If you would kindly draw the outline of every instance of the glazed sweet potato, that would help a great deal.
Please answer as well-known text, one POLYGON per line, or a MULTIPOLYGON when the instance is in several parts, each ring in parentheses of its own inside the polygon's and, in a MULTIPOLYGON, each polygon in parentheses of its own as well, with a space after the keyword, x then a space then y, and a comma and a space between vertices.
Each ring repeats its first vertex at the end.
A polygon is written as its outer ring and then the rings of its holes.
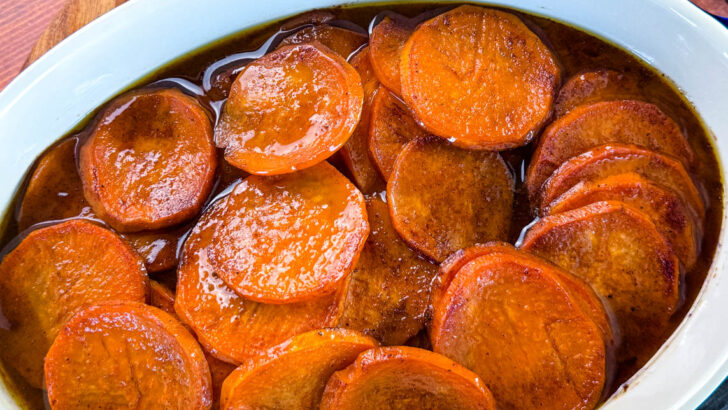
POLYGON ((667 240, 686 269, 690 270, 696 261, 699 250, 699 240, 702 236, 702 230, 699 218, 682 199, 680 195, 669 189, 662 187, 646 178, 635 173, 628 173, 610 176, 594 181, 581 181, 541 211, 543 215, 560 213, 581 207, 595 202, 612 200, 621 201, 638 209, 647 215, 667 240))
POLYGON ((42 387, 43 360, 49 347, 65 322, 81 308, 104 301, 125 300, 145 302, 148 290, 148 279, 141 259, 128 244, 114 233, 90 222, 77 219, 34 230, 14 249, 5 257, 0 265, 0 306, 11 327, 0 331, 4 348, 0 350, 3 360, 14 367, 33 387, 42 387))
POLYGON ((176 319, 159 309, 136 302, 113 302, 90 307, 81 311, 68 321, 51 346, 45 362, 45 376, 49 403, 53 409, 109 408, 137 408, 141 409, 168 408, 197 410, 210 408, 212 400, 210 373, 202 351, 192 335, 176 319))
POLYGON ((489 390, 475 374, 443 356, 432 352, 411 347, 400 346, 370 349, 359 355, 355 362, 345 369, 334 373, 326 386, 320 408, 322 410, 375 409, 495 409, 496 405, 489 390))
POLYGON ((705 216, 705 206, 701 195, 692 179, 680 162, 675 159, 646 149, 631 145, 614 144, 597 147, 577 156, 562 164, 543 185, 540 203, 542 208, 546 207, 556 199, 581 181, 593 181, 610 176, 625 173, 636 173, 679 194, 698 216, 702 220, 705 216))
POLYGON ((560 117, 566 114, 574 108, 580 105, 585 105, 601 101, 620 100, 645 100, 639 82, 633 77, 610 69, 598 69, 592 71, 588 71, 577 74, 568 79, 561 88, 557 96, 554 106, 554 116, 560 117))
POLYGON ((688 167, 693 157, 693 153, 686 139, 675 122, 664 114, 657 106, 640 101, 620 100, 600 102, 578 107, 549 125, 542 134, 529 166, 526 182, 531 198, 536 198, 545 180, 565 161, 596 147, 608 144, 632 144, 678 158, 688 167))
POLYGON ((400 69, 402 96, 426 129, 436 135, 453 140, 455 144, 464 148, 498 150, 520 146, 528 143, 550 116, 556 91, 560 82, 560 69, 552 53, 530 29, 516 16, 502 11, 467 5, 451 10, 421 24, 412 34, 402 50, 400 69))
POLYGON ((354 182, 363 193, 368 194, 384 190, 385 186, 369 154, 369 134, 372 102, 379 86, 379 82, 373 72, 369 58, 369 47, 364 47, 351 58, 350 63, 357 71, 361 78, 364 96, 361 118, 352 135, 339 151, 340 155, 354 182))
POLYGON ((480 151, 471 151, 458 148, 437 137, 426 137, 409 142, 399 155, 387 187, 387 200, 394 227, 403 239, 415 248, 434 260, 440 262, 453 252, 477 243, 506 239, 509 232, 512 212, 514 189, 514 179, 499 153, 480 151))
POLYGON ((266 303, 294 303, 333 293, 354 267, 369 232, 364 200, 360 192, 330 164, 325 162, 299 172, 270 178, 257 176, 249 176, 204 216, 203 220, 212 232, 213 244, 208 251, 209 261, 217 276, 239 295, 251 300, 266 303))
POLYGON ((371 123, 368 136, 370 153, 381 175, 388 181, 393 170, 395 162, 399 154, 407 143, 414 139, 426 136, 430 134, 420 127, 411 116, 409 109, 386 89, 381 86, 372 104, 371 123))
POLYGON ((525 235, 522 248, 551 261, 585 280, 610 304, 614 311, 623 336, 623 342, 618 354, 620 361, 635 359, 641 365, 649 358, 656 344, 660 343, 668 326, 668 321, 680 304, 680 278, 679 263, 669 244, 646 215, 622 202, 605 201, 593 203, 584 207, 542 218, 525 235))
POLYGON ((210 261, 210 250, 214 243, 215 230, 222 224, 231 222, 218 217, 223 200, 214 204, 202 217, 185 242, 180 259, 175 304, 175 310, 180 319, 192 329, 205 350, 217 358, 230 363, 239 364, 296 335, 310 330, 333 326, 335 317, 337 294, 327 295, 304 302, 278 305, 257 303, 239 296, 220 279, 210 261))
POLYGON ((207 113, 196 100, 175 89, 138 90, 118 97, 106 108, 89 137, 83 144, 80 151, 79 167, 85 197, 97 215, 118 231, 131 232, 169 227, 189 219, 198 213, 212 188, 217 161, 210 119, 207 113))
POLYGON ((233 165, 253 174, 268 175, 287 173, 306 168, 325 160, 343 145, 351 135, 360 119, 363 99, 363 92, 360 78, 356 70, 342 58, 318 42, 285 46, 247 65, 234 82, 215 131, 217 145, 225 150, 225 159, 233 165))
POLYGON ((337 326, 357 330, 374 337, 385 345, 393 345, 402 344, 424 327, 429 301, 431 282, 438 269, 435 265, 423 259, 402 241, 392 226, 387 204, 377 197, 369 197, 366 201, 371 232, 355 268, 348 278, 338 308, 337 326))
POLYGON ((177 254, 178 244, 180 239, 188 229, 188 226, 169 230, 153 232, 136 232, 123 235, 128 240, 133 248, 137 251, 144 261, 145 266, 148 272, 153 273, 174 269, 177 265, 177 254))
POLYGON ((382 84, 397 95, 401 95, 400 65, 402 50, 413 31, 414 25, 411 21, 403 16, 391 14, 386 16, 377 24, 371 30, 369 44, 371 51, 370 57, 374 71, 382 84))
POLYGON ((318 24, 314 23, 302 28, 281 41, 279 47, 306 43, 317 42, 327 47, 332 51, 344 59, 349 59, 349 57, 367 43, 367 38, 364 34, 350 30, 325 24, 318 24))
MULTIPOLYGON (((568 278, 569 274, 542 260, 504 245, 494 245, 491 249, 487 247, 457 270, 434 308, 431 336, 434 351, 445 355, 475 372, 491 390, 501 409, 534 408, 593 408, 608 391, 614 356, 598 323, 593 320, 592 307, 602 304, 586 284, 568 278), (579 300, 588 296, 592 301, 585 303, 579 300)), ((599 321, 606 316, 602 307, 599 321)))
POLYGON ((354 361, 361 352, 378 346, 377 341, 360 333, 343 329, 323 330, 312 331, 296 336, 236 369, 224 382, 221 401, 221 409, 258 409, 269 408, 311 410, 318 409, 326 383, 335 371, 343 369, 354 361))
POLYGON ((75 151, 78 139, 74 137, 63 141, 46 152, 40 159, 34 169, 23 197, 18 214, 18 228, 22 231, 39 222, 59 220, 77 217, 92 217, 93 213, 90 206, 85 200, 81 183, 76 166, 75 151))

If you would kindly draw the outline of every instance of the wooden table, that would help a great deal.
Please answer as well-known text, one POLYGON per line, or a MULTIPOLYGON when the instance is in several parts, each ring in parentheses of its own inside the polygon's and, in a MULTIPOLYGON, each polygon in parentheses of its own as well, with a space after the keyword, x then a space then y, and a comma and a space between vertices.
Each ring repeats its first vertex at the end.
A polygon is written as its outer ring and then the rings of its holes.
MULTIPOLYGON (((127 0, 0 0, 0 57, 0 90, 6 86, 22 68, 39 57, 64 38, 102 14, 127 0)), ((716 410, 728 408, 728 378, 699 409, 704 410, 716 410)), ((691 0, 701 7, 717 15, 728 17, 728 0, 691 0)))

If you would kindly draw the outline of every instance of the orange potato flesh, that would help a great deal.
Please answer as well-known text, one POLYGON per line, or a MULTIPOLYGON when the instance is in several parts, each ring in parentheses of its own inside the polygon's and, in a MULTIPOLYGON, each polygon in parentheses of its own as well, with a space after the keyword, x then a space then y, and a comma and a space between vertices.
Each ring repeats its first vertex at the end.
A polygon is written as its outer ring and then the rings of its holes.
POLYGON ((350 30, 325 24, 315 24, 303 28, 282 40, 279 47, 315 42, 322 44, 344 59, 348 59, 351 55, 367 43, 367 37, 360 33, 350 30))
POLYGON ((39 222, 65 219, 82 216, 87 218, 94 215, 84 196, 82 187, 76 166, 75 153, 77 138, 73 137, 65 140, 52 148, 42 156, 35 167, 23 197, 18 216, 18 228, 22 231, 39 222))
POLYGON ((175 89, 133 91, 116 99, 105 110, 89 138, 82 146, 80 152, 80 173, 86 199, 99 217, 119 232, 132 232, 165 228, 189 219, 198 213, 212 188, 217 161, 211 123, 207 113, 196 100, 175 89))
POLYGON ((464 148, 498 150, 525 145, 549 118, 561 74, 553 54, 530 29, 516 16, 502 11, 467 5, 451 10, 421 24, 412 34, 402 50, 400 70, 402 96, 426 129, 436 135, 453 140, 455 144, 464 148))
POLYGON ((400 236, 412 246, 434 260, 440 262, 457 250, 488 241, 506 239, 509 232, 512 212, 514 189, 514 180, 505 163, 498 153, 482 151, 470 151, 458 148, 437 137, 429 137, 410 141, 399 155, 388 183, 387 197, 393 224, 400 236))
POLYGON ((43 359, 51 344, 65 322, 79 310, 86 306, 109 300, 126 300, 144 302, 147 296, 148 280, 142 261, 126 242, 110 231, 87 221, 76 219, 32 231, 17 247, 7 254, 0 265, 0 305, 2 313, 10 323, 10 329, 0 329, 0 336, 5 347, 0 353, 4 361, 14 367, 34 387, 42 387, 43 359))
POLYGON ((407 107, 387 90, 381 87, 372 104, 371 124, 369 130, 369 149, 377 167, 384 178, 388 181, 393 171, 394 164, 399 154, 408 142, 419 137, 424 137, 430 134, 420 127, 412 117, 407 107))
POLYGON ((354 361, 361 352, 378 346, 376 340, 352 331, 342 329, 324 330, 311 331, 294 337, 278 346, 271 349, 263 355, 239 367, 224 381, 221 402, 221 409, 259 409, 268 408, 291 409, 317 409, 326 384, 333 373, 344 368, 354 361))
POLYGON ((660 343, 668 326, 668 321, 681 302, 680 289, 680 275, 678 261, 668 243, 645 214, 621 202, 608 201, 593 203, 581 208, 542 218, 528 231, 522 245, 523 249, 549 260, 588 282, 598 294, 611 305, 622 333, 623 342, 617 356, 620 361, 635 359, 639 365, 645 362, 656 343, 660 343))
POLYGON ((202 221, 213 234, 213 245, 208 249, 209 261, 217 276, 239 295, 253 301, 268 303, 294 303, 333 293, 354 267, 369 231, 364 200, 360 192, 330 164, 325 162, 299 172, 275 177, 250 176, 236 186, 232 193, 205 214, 202 221))
POLYGON ((575 108, 568 114, 551 123, 542 134, 528 170, 526 183, 532 198, 536 197, 544 182, 562 163, 593 148, 611 143, 636 145, 661 153, 673 156, 681 160, 685 166, 689 166, 693 158, 693 152, 677 124, 656 106, 645 102, 629 100, 599 102, 575 108))
POLYGON ((611 354, 600 329, 570 290, 564 279, 568 274, 540 259, 497 244, 496 248, 474 258, 459 269, 434 310, 431 338, 434 351, 445 355, 475 372, 491 390, 501 409, 533 408, 595 408, 609 382, 611 354))
POLYGON ((385 186, 369 154, 369 135, 372 101, 380 84, 374 75, 369 58, 369 47, 364 47, 350 59, 350 63, 357 71, 361 78, 364 95, 364 99, 361 116, 359 123, 351 136, 339 151, 345 165, 357 186, 363 193, 368 194, 383 190, 385 186))
POLYGON ((113 302, 90 307, 76 314, 64 327, 49 350, 45 365, 45 372, 49 403, 53 409, 111 408, 140 408, 210 409, 212 400, 210 373, 202 351, 192 335, 175 318, 159 309, 136 302, 113 302))
POLYGON ((560 213, 601 201, 618 200, 634 207, 646 214, 653 222, 662 235, 667 239, 675 253, 687 270, 690 270, 696 261, 699 250, 699 244, 698 239, 702 237, 699 217, 685 204, 680 195, 649 180, 635 173, 627 173, 611 176, 593 181, 583 181, 577 184, 541 211, 544 215, 560 213))
POLYGON ((215 131, 216 143, 225 150, 225 159, 233 165, 253 174, 268 175, 287 173, 306 168, 325 160, 341 147, 351 135, 360 119, 363 99, 363 91, 360 78, 356 70, 337 54, 317 42, 297 45, 285 46, 247 65, 234 82, 215 131))
POLYGON ((366 202, 371 232, 356 266, 348 278, 338 309, 337 326, 357 330, 374 337, 385 345, 393 345, 402 344, 424 327, 429 301, 431 283, 437 269, 435 265, 423 259, 400 239, 393 227, 390 218, 387 204, 377 197, 370 197, 366 202))
POLYGON ((210 261, 210 249, 214 243, 213 239, 215 227, 226 221, 215 216, 222 203, 217 201, 202 217, 185 242, 178 270, 178 279, 175 303, 175 310, 180 319, 192 329, 205 350, 217 358, 230 363, 239 364, 257 355, 295 335, 311 330, 332 326, 335 318, 337 294, 328 295, 300 303, 274 305, 259 303, 240 297, 220 279, 210 261))
POLYGON ((575 107, 601 101, 632 99, 637 100, 644 100, 638 81, 632 77, 609 69, 598 69, 577 74, 568 79, 561 88, 557 96, 554 106, 554 116, 559 117, 565 115, 575 107))
POLYGON ((584 181, 592 181, 614 175, 626 173, 636 173, 679 194, 698 216, 702 221, 705 216, 705 206, 701 196, 690 176, 680 162, 670 157, 632 145, 613 144, 598 147, 577 156, 562 164, 544 184, 541 195, 541 208, 545 207, 578 183, 584 181))
POLYGON ((355 362, 345 369, 334 373, 326 386, 320 408, 321 410, 374 409, 495 409, 496 405, 489 390, 474 373, 443 356, 429 351, 411 347, 400 346, 371 349, 359 355, 355 362))
POLYGON ((397 18, 387 16, 378 23, 371 31, 369 42, 371 51, 370 57, 374 71, 382 84, 397 95, 401 95, 400 66, 400 59, 403 47, 413 31, 413 25, 405 18, 400 16, 397 18))

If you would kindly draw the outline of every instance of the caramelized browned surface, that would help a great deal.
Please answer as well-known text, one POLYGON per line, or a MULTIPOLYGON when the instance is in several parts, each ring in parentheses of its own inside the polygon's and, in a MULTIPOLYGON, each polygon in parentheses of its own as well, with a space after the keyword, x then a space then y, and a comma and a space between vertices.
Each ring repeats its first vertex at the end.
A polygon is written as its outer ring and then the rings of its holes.
POLYGON ((212 235, 212 245, 208 249, 209 261, 217 276, 238 294, 250 300, 268 303, 289 303, 302 301, 333 293, 354 267, 369 231, 364 200, 360 192, 332 166, 325 162, 297 173, 273 177, 250 176, 236 186, 233 192, 208 211, 200 222, 212 235))
POLYGON ((491 250, 487 247, 477 256, 457 269, 442 297, 434 307, 431 334, 434 351, 445 355, 475 372, 491 390, 500 408, 509 409, 534 408, 593 408, 601 399, 610 379, 612 354, 600 327, 592 318, 592 311, 583 308, 602 304, 584 283, 566 279, 569 274, 542 260, 502 245, 495 245, 491 250), (582 303, 578 299, 586 296, 593 300, 589 303, 582 303))
POLYGON ((131 232, 169 227, 189 219, 199 212, 212 187, 216 165, 216 154, 212 139, 212 130, 209 116, 196 100, 175 89, 135 91, 117 98, 106 108, 89 138, 83 145, 80 152, 80 173, 86 199, 91 205, 95 213, 118 231, 131 232))
POLYGON ((14 250, 7 254, 0 265, 0 304, 3 316, 9 321, 10 327, 0 330, 3 347, 0 352, 4 360, 14 366, 34 387, 42 387, 43 359, 48 349, 64 323, 81 308, 104 301, 125 300, 144 302, 147 296, 148 280, 142 261, 126 242, 110 231, 89 222, 81 220, 73 220, 32 231, 14 250))
POLYGON ((618 200, 630 205, 646 214, 653 222, 670 244, 676 255, 687 269, 691 269, 696 261, 699 250, 699 240, 702 236, 702 231, 700 219, 682 199, 680 195, 668 188, 663 187, 636 173, 628 173, 615 175, 592 181, 581 181, 542 210, 543 215, 560 213, 601 201, 618 200))
POLYGON ((342 329, 322 330, 312 331, 296 336, 236 369, 224 382, 220 409, 287 409, 314 410, 318 408, 326 383, 334 372, 344 368, 354 361, 361 352, 378 346, 376 340, 356 332, 342 329))
POLYGON ((293 34, 285 38, 281 41, 280 46, 292 45, 313 42, 315 41, 327 47, 344 59, 346 59, 363 45, 367 43, 367 37, 360 33, 350 30, 324 24, 314 24, 297 31, 293 34))
POLYGON ((670 317, 680 305, 680 278, 679 263, 668 243, 645 214, 621 202, 598 202, 577 209, 545 217, 537 222, 527 233, 522 245, 523 249, 547 259, 587 281, 613 309, 622 332, 623 342, 617 358, 622 361, 635 360, 642 365, 648 358, 655 346, 662 342, 670 317))
POLYGON ((357 264, 347 280, 346 291, 342 293, 336 325, 361 331, 375 338, 386 345, 402 344, 424 327, 430 296, 430 286, 437 269, 436 265, 425 260, 409 247, 398 235, 392 225, 387 204, 375 196, 367 199, 367 210, 371 231, 357 264))
POLYGON ((614 175, 626 173, 636 173, 679 194, 701 219, 705 217, 705 206, 700 194, 690 176, 679 161, 670 157, 642 148, 630 145, 613 144, 598 147, 577 156, 562 164, 544 184, 541 194, 541 208, 545 207, 578 183, 584 181, 592 181, 614 175))
POLYGON ((608 69, 597 69, 576 74, 569 78, 560 89, 554 105, 554 115, 558 117, 563 116, 577 106, 589 104, 600 101, 633 99, 638 100, 645 100, 637 80, 632 76, 608 69))
POLYGON ((610 144, 632 144, 680 159, 688 168, 694 155, 686 139, 675 122, 667 116, 655 105, 639 101, 625 100, 600 102, 577 107, 564 116, 551 123, 542 134, 530 164, 526 182, 531 197, 535 199, 543 183, 561 164, 569 159, 599 146, 610 144))
POLYGON ((177 264, 177 250, 180 238, 187 231, 188 227, 184 227, 165 231, 151 232, 139 232, 124 234, 123 236, 129 241, 133 248, 137 251, 144 261, 147 271, 151 273, 161 272, 176 268, 177 264))
POLYGON ((202 351, 192 335, 175 318, 159 309, 136 302, 117 302, 92 306, 78 313, 65 325, 49 350, 45 365, 46 384, 49 402, 52 409, 123 408, 150 409, 154 408, 197 409, 209 409, 212 401, 210 373, 202 351))
POLYGON ((361 354, 352 365, 333 374, 326 387, 321 404, 321 410, 373 409, 429 409, 433 410, 478 409, 495 409, 496 405, 488 389, 475 374, 443 356, 424 350, 411 347, 400 346, 371 349, 361 354))
POLYGON ((414 139, 426 136, 430 134, 420 127, 411 116, 408 108, 386 89, 381 86, 372 104, 371 122, 368 135, 370 151, 375 164, 386 180, 390 178, 397 157, 407 143, 414 139))
POLYGON ((314 165, 326 159, 342 146, 351 135, 359 120, 362 108, 363 92, 360 78, 356 70, 341 57, 319 43, 308 43, 283 47, 247 65, 234 82, 215 131, 216 144, 225 150, 225 159, 235 166, 253 174, 268 175, 288 173, 314 165))
POLYGON ((361 118, 352 135, 339 151, 345 165, 352 177, 353 181, 364 194, 370 194, 384 189, 385 183, 381 178, 370 156, 368 139, 369 135, 372 102, 379 86, 379 82, 373 72, 369 57, 369 47, 364 47, 351 58, 350 63, 360 75, 364 96, 361 118))
POLYGON ((468 148, 493 150, 511 148, 526 144, 550 116, 555 93, 560 80, 560 70, 551 52, 531 30, 515 15, 497 10, 467 5, 444 13, 420 25, 410 37, 402 51, 400 71, 402 96, 425 127, 433 133, 445 138, 452 138, 457 145, 468 148))
POLYGON ((505 163, 497 152, 471 151, 458 148, 437 137, 429 137, 410 141, 398 157, 387 187, 387 199, 395 229, 409 244, 436 261, 442 261, 453 252, 472 245, 493 240, 505 240, 509 232, 513 202, 514 180, 505 163))
POLYGON ((382 84, 397 95, 401 95, 400 68, 401 54, 405 43, 413 32, 414 26, 409 20, 400 16, 393 15, 384 17, 377 25, 372 28, 369 41, 371 51, 370 55, 374 71, 382 84))

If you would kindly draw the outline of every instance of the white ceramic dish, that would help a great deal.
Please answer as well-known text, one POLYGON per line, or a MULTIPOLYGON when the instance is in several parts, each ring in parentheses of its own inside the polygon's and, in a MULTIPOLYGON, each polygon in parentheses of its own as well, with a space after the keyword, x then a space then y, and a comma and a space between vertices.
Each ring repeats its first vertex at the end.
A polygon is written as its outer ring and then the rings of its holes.
MULTIPOLYGON (((196 0, 132 0, 74 34, 28 68, 0 93, 0 206, 6 208, 31 161, 47 146, 66 133, 98 106, 156 68, 206 44, 253 26, 311 9, 331 6, 341 2, 334 0, 275 0, 267 3, 233 0, 200 1, 196 0)), ((668 76, 695 106, 715 138, 722 164, 728 162, 728 31, 686 0, 500 0, 485 3, 505 6, 556 19, 596 34, 629 50, 668 76)), ((693 408, 706 398, 728 373, 728 326, 724 326, 728 303, 728 277, 721 274, 728 262, 728 250, 719 245, 708 279, 686 319, 651 361, 608 401, 606 409, 693 408)), ((0 408, 18 408, 4 386, 0 386, 0 408)), ((728 230, 724 213, 720 244, 725 240, 728 230)), ((354 0, 358 4, 372 1, 354 0)))

